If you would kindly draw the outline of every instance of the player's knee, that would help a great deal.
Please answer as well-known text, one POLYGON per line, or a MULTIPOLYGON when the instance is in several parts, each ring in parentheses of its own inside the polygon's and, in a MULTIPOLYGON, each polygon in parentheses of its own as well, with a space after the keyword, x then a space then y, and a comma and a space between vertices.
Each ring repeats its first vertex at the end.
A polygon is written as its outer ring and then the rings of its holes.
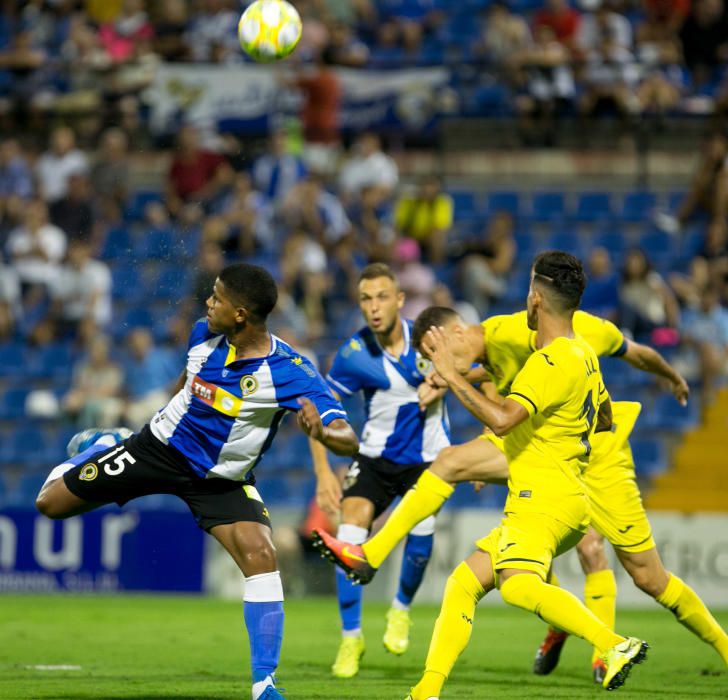
POLYGON ((453 446, 449 446, 442 449, 431 466, 432 471, 445 481, 452 482, 458 481, 462 476, 462 468, 461 461, 457 459, 457 448, 453 446))
POLYGON ((662 591, 662 582, 657 579, 649 567, 638 567, 630 570, 630 574, 636 586, 645 593, 653 597, 657 597, 662 591))
POLYGON ((276 549, 272 542, 266 541, 262 541, 254 546, 246 548, 242 555, 244 565, 243 571, 255 571, 260 572, 271 571, 275 571, 277 567, 277 556, 276 549))
POLYGON ((36 498, 35 503, 36 509, 43 515, 51 519, 61 519, 67 517, 67 510, 54 498, 47 488, 43 488, 36 498))
POLYGON ((582 568, 585 573, 595 573, 609 568, 609 564, 605 552, 603 540, 599 535, 585 537, 577 546, 577 551, 582 568))

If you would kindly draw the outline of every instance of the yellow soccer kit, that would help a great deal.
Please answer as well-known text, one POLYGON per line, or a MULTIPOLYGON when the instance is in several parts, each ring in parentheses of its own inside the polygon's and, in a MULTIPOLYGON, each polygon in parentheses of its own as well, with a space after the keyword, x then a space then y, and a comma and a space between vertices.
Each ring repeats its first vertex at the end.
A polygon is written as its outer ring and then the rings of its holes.
POLYGON ((508 397, 525 407, 530 417, 511 431, 504 439, 504 450, 509 463, 509 493, 501 525, 476 544, 490 554, 496 571, 506 568, 524 569, 536 572, 545 580, 553 557, 577 543, 588 527, 588 501, 582 479, 591 449, 590 441, 600 403, 606 396, 596 354, 582 338, 560 338, 530 356, 513 381, 508 397))
MULTIPOLYGON (((628 440, 640 410, 639 404, 634 402, 613 402, 614 431, 595 434, 592 439, 593 448, 584 477, 587 493, 593 506, 591 514, 592 526, 615 547, 633 552, 645 551, 654 547, 650 525, 643 507, 634 472, 634 466, 628 440)), ((482 323, 486 345, 487 359, 483 366, 501 395, 507 395, 517 374, 535 350, 535 332, 528 328, 526 310, 512 314, 491 317, 482 323)), ((576 311, 573 318, 574 331, 586 341, 598 356, 620 356, 626 351, 626 343, 622 333, 613 323, 582 311, 576 311)), ((503 441, 492 434, 483 434, 483 438, 490 441, 503 452, 503 441)))

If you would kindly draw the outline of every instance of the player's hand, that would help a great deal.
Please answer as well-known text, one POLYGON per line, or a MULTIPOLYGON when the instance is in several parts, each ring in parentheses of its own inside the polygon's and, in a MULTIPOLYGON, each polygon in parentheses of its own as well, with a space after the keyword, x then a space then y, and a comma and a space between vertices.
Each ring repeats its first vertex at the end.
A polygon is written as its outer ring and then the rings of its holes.
POLYGON ((447 382, 435 371, 430 371, 425 378, 425 382, 434 388, 448 388, 447 382))
POLYGON ((340 482, 336 475, 330 470, 320 473, 317 479, 316 488, 316 501, 318 506, 331 518, 336 518, 340 510, 340 503, 342 496, 342 491, 340 482))
POLYGON ((420 411, 425 411, 429 406, 433 404, 444 396, 448 388, 437 388, 430 385, 426 382, 422 382, 418 387, 417 391, 419 400, 419 407, 420 411))
POLYGON ((449 383, 458 374, 449 348, 449 343, 442 327, 431 326, 425 335, 422 341, 422 348, 427 356, 432 362, 435 370, 445 382, 449 383))
POLYGON ((686 406, 688 402, 689 392, 689 387, 686 381, 682 376, 678 375, 676 379, 671 382, 671 390, 674 396, 681 406, 686 406))
POLYGON ((321 441, 324 436, 324 427, 317 409, 313 403, 307 398, 299 398, 298 403, 301 407, 297 413, 297 421, 300 428, 310 437, 316 440, 321 441))

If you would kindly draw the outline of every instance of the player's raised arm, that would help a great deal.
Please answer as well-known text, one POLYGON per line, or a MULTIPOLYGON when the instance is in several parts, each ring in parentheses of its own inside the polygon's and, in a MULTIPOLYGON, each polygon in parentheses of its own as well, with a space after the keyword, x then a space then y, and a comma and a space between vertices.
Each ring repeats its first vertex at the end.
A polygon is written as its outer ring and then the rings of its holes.
POLYGON ((303 397, 297 400, 301 407, 296 415, 299 426, 308 436, 317 441, 338 455, 355 455, 360 447, 355 433, 347 421, 342 418, 333 419, 328 425, 324 426, 317 408, 310 399, 303 397))
POLYGON ((423 338, 421 345, 423 353, 431 359, 436 370, 451 390, 472 415, 491 429, 498 437, 506 434, 529 417, 528 411, 519 403, 508 398, 501 404, 493 401, 487 397, 478 389, 469 383, 468 379, 457 371, 452 355, 449 350, 446 336, 441 328, 432 325, 423 338))
POLYGON ((668 380, 670 384, 672 393, 681 405, 687 405, 689 390, 688 384, 678 371, 673 368, 658 351, 649 346, 630 340, 626 340, 626 350, 621 358, 637 369, 657 375, 668 380))

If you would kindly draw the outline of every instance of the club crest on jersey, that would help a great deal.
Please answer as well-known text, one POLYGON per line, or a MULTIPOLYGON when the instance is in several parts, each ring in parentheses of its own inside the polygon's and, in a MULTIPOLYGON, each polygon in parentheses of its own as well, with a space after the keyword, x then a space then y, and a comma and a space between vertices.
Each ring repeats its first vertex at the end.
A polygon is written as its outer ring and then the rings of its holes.
POLYGON ((98 468, 96 464, 92 463, 88 463, 82 467, 79 475, 79 479, 83 481, 93 481, 98 475, 98 468))
POLYGON ((259 388, 259 384, 257 379, 252 375, 246 375, 241 378, 240 383, 243 398, 250 396, 259 388))

